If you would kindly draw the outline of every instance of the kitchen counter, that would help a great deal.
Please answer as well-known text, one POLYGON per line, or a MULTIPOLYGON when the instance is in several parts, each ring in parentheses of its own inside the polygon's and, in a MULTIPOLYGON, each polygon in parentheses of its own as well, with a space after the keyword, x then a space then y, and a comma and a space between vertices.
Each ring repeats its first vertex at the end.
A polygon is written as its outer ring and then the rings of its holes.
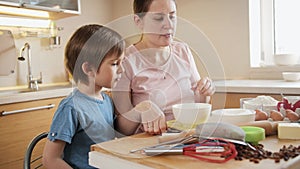
POLYGON ((297 95, 300 94, 300 81, 296 82, 289 82, 282 80, 215 80, 214 83, 216 87, 216 92, 239 93, 250 93, 271 94, 289 94, 293 95, 293 94, 297 95))
POLYGON ((72 84, 71 84, 67 82, 62 82, 64 83, 43 84, 39 85, 40 90, 36 91, 28 91, 27 86, 6 87, 4 87, 0 88, 0 105, 20 102, 37 100, 44 99, 67 96, 72 90, 73 89, 72 84))
MULTIPOLYGON (((218 80, 214 81, 216 88, 216 92, 219 93, 227 92, 228 93, 246 93, 267 94, 279 94, 284 93, 282 94, 299 95, 300 93, 300 82, 288 82, 281 80, 218 80)), ((0 104, 5 104, 28 101, 51 98, 57 97, 66 96, 72 91, 72 85, 68 82, 61 82, 63 83, 43 84, 40 85, 41 90, 37 91, 30 92, 26 91, 28 86, 6 87, 0 87, 0 104)))

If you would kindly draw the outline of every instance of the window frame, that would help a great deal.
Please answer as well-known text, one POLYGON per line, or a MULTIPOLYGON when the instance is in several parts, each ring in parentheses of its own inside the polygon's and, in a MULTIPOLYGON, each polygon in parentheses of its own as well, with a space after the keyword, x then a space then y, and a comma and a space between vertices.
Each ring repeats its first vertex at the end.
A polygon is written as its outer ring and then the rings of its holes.
POLYGON ((263 77, 274 78, 274 77, 278 78, 279 73, 281 77, 281 72, 286 71, 300 71, 300 65, 283 66, 279 66, 274 64, 273 56, 275 52, 275 43, 274 38, 275 40, 274 23, 274 0, 249 0, 249 27, 250 49, 250 73, 252 78, 263 77))

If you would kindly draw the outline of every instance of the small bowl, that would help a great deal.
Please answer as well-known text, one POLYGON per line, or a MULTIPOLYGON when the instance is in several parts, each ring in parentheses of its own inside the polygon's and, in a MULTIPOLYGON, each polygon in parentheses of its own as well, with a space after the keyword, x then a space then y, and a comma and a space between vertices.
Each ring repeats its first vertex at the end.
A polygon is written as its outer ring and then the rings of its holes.
POLYGON ((291 54, 278 54, 274 55, 274 61, 276 65, 293 65, 297 64, 297 63, 299 59, 299 55, 291 54))
POLYGON ((253 110, 262 110, 269 114, 270 114, 270 111, 275 110, 277 110, 277 106, 278 102, 277 100, 270 96, 261 95, 254 98, 241 98, 240 100, 241 108, 253 110))
POLYGON ((250 101, 244 101, 242 107, 242 108, 252 110, 260 109, 261 111, 263 108, 263 104, 259 104, 253 103, 250 101))
POLYGON ((243 105, 244 110, 245 109, 256 110, 262 110, 268 114, 269 117, 271 111, 273 110, 277 110, 277 104, 272 105, 256 104, 249 102, 245 101, 243 105))
POLYGON ((282 72, 283 79, 286 81, 299 81, 300 79, 300 72, 282 72))
POLYGON ((278 110, 277 107, 277 105, 263 105, 263 109, 261 109, 269 115, 267 116, 270 116, 270 112, 273 110, 278 110))
POLYGON ((207 103, 183 103, 181 104, 176 104, 172 106, 173 113, 176 121, 182 124, 193 126, 203 123, 205 123, 207 120, 211 111, 212 105, 207 103))
POLYGON ((209 121, 216 122, 223 122, 233 124, 235 125, 249 122, 254 121, 255 121, 255 111, 246 109, 234 108, 230 109, 221 109, 215 110, 211 112, 211 116, 209 120, 209 121))

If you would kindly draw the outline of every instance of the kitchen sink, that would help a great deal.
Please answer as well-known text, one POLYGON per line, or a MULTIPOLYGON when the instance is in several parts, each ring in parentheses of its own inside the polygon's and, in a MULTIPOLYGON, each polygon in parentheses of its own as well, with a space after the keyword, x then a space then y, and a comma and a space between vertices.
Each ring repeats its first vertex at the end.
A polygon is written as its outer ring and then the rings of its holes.
POLYGON ((0 89, 0 97, 3 96, 18 94, 27 93, 40 92, 44 91, 57 90, 61 89, 72 88, 72 84, 70 83, 59 83, 57 84, 45 84, 39 85, 39 86, 38 90, 32 90, 28 88, 26 87, 28 86, 17 86, 9 88, 5 89, 7 88, 0 89))

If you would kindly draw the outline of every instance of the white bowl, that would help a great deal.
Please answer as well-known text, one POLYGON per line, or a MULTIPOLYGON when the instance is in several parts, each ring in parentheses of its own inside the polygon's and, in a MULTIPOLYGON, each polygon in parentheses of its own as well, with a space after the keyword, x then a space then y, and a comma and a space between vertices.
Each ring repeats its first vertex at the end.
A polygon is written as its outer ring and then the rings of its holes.
POLYGON ((261 95, 254 98, 241 98, 240 100, 241 104, 240 108, 254 110, 259 109, 264 111, 269 114, 271 110, 277 110, 277 108, 278 100, 277 100, 270 96, 261 95))
POLYGON ((242 107, 240 108, 254 110, 259 109, 263 109, 263 104, 262 103, 258 104, 253 103, 249 101, 244 101, 242 107))
POLYGON ((176 104, 172 106, 173 113, 175 118, 175 121, 180 123, 182 124, 193 125, 197 125, 203 123, 205 123, 207 120, 211 111, 212 105, 207 103, 184 103, 180 104, 176 104))
POLYGON ((277 104, 272 105, 262 104, 256 104, 246 101, 245 101, 242 108, 252 110, 261 110, 265 111, 269 116, 270 112, 270 111, 275 110, 277 110, 277 104))
POLYGON ((291 54, 278 54, 274 55, 274 61, 276 65, 293 65, 297 64, 297 63, 299 59, 299 55, 291 54))
POLYGON ((300 79, 300 72, 282 72, 283 79, 287 81, 299 81, 300 79))
POLYGON ((262 110, 267 113, 268 116, 270 116, 270 112, 273 110, 274 110, 278 111, 277 106, 278 105, 263 105, 263 109, 262 110))
POLYGON ((255 111, 246 109, 234 108, 230 109, 221 109, 215 110, 211 112, 211 115, 208 121, 211 122, 220 122, 233 124, 235 125, 244 123, 249 122, 255 121, 255 111))

